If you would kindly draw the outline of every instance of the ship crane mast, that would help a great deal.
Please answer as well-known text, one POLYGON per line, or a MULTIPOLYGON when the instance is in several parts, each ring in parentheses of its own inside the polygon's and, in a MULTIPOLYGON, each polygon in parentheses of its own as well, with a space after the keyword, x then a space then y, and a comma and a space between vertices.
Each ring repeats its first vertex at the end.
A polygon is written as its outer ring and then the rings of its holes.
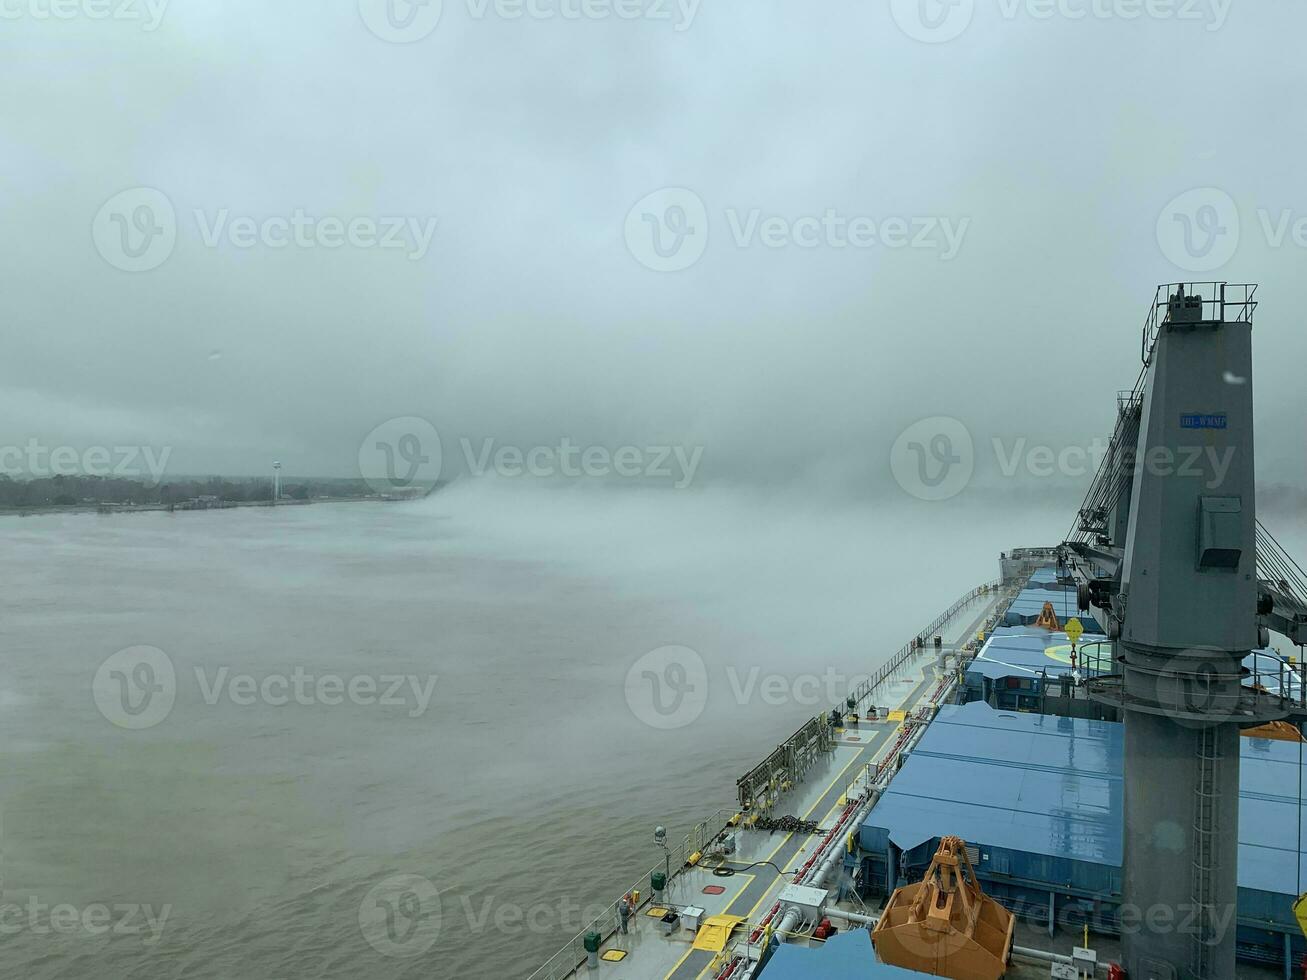
POLYGON ((1114 650, 1112 672, 1086 681, 1090 696, 1121 709, 1125 724, 1124 906, 1136 920, 1123 930, 1123 964, 1133 980, 1234 980, 1240 729, 1304 715, 1302 679, 1281 663, 1275 683, 1249 678, 1244 659, 1263 643, 1268 625, 1300 645, 1307 640, 1307 579, 1257 521, 1254 476, 1251 332, 1256 286, 1209 283, 1160 286, 1144 326, 1141 347, 1143 368, 1134 389, 1120 394, 1112 441, 1059 558, 1059 574, 1079 581, 1079 607, 1102 609, 1114 650))

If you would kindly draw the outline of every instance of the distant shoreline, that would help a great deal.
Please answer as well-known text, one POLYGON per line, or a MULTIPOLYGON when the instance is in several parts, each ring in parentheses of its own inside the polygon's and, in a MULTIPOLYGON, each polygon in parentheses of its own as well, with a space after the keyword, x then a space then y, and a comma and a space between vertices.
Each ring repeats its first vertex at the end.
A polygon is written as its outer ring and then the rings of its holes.
POLYGON ((386 497, 373 495, 323 497, 308 499, 284 499, 274 504, 269 500, 245 501, 228 501, 210 507, 185 507, 174 504, 161 504, 155 503, 134 505, 98 504, 43 505, 25 508, 0 507, 0 517, 48 516, 54 514, 93 514, 107 516, 153 512, 178 513, 200 513, 257 507, 268 508, 356 502, 394 503, 423 499, 423 497, 386 497))

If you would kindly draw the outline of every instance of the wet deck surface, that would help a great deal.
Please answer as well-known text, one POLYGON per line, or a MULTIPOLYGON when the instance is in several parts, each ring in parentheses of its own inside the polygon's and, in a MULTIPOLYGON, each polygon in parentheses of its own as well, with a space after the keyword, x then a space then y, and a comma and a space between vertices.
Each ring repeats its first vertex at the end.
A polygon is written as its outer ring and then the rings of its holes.
MULTIPOLYGON (((704 910, 704 917, 724 913, 743 917, 751 924, 763 917, 796 872, 819 847, 824 835, 734 828, 736 850, 729 860, 683 870, 672 878, 662 898, 662 906, 676 910, 695 906, 704 910), (708 894, 704 888, 724 888, 720 894, 708 894), (726 876, 718 871, 723 867, 734 872, 726 876)), ((774 812, 816 821, 823 832, 833 826, 845 805, 845 790, 864 765, 879 761, 893 748, 902 722, 864 722, 839 732, 833 752, 811 768, 804 780, 782 797, 774 812)), ((587 980, 601 976, 609 980, 696 980, 709 975, 716 954, 692 948, 694 932, 680 927, 666 936, 660 916, 650 916, 648 903, 632 918, 628 934, 615 934, 601 948, 601 954, 615 949, 626 954, 619 962, 601 961, 595 970, 582 966, 573 976, 587 980)), ((943 678, 938 669, 941 654, 948 654, 973 637, 994 608, 998 596, 981 597, 958 613, 940 632, 943 648, 938 653, 930 644, 879 687, 872 700, 879 706, 911 712, 930 699, 943 678)), ((855 912, 869 912, 855 901, 838 906, 855 912)))
MULTIPOLYGON (((773 813, 815 821, 824 832, 815 835, 734 828, 736 849, 727 861, 707 859, 703 865, 676 872, 662 898, 662 906, 676 910, 692 907, 703 909, 703 918, 722 913, 740 916, 752 927, 767 913, 793 875, 820 846, 825 831, 832 827, 845 805, 845 791, 864 765, 881 761, 894 748, 902 722, 865 722, 839 732, 833 752, 812 766, 805 779, 781 798, 773 813)), ((582 965, 572 976, 586 980, 701 980, 714 976, 715 953, 692 948, 696 934, 680 926, 670 935, 665 934, 660 916, 650 916, 647 903, 632 920, 629 933, 611 936, 600 951, 619 950, 626 954, 619 962, 602 961, 595 970, 582 965)), ((991 594, 962 609, 941 631, 942 651, 929 646, 882 683, 871 698, 877 706, 909 713, 929 701, 941 682, 940 661, 974 637, 1001 599, 991 594)), ((1085 937, 1061 929, 1051 938, 1046 929, 1017 922, 1016 945, 1068 955, 1085 937)), ((1012 963, 1004 976, 1012 980, 1029 980, 1051 976, 1048 963, 1012 963)), ((1090 941, 1102 964, 1116 960, 1120 954, 1119 940, 1092 934, 1090 941)), ((1239 963, 1239 980, 1258 980, 1283 976, 1280 969, 1239 963)), ((875 914, 880 906, 866 908, 855 898, 834 903, 832 907, 854 913, 875 914)), ((799 946, 812 944, 804 937, 792 937, 799 946)), ((846 930, 854 926, 836 918, 837 925, 846 930)))

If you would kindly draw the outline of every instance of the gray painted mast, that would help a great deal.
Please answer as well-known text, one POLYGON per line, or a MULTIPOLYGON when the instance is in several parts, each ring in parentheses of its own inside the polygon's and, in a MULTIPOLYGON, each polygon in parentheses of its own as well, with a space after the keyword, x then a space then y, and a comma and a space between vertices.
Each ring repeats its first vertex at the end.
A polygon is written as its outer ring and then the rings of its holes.
POLYGON ((1240 728, 1288 715, 1281 700, 1267 701, 1244 683, 1243 659, 1258 645, 1251 336, 1251 292, 1239 303, 1226 304, 1226 285, 1213 284, 1207 297, 1168 287, 1144 331, 1145 374, 1119 588, 1111 600, 1110 632, 1117 640, 1118 676, 1100 679, 1093 693, 1124 708, 1125 746, 1123 954, 1128 975, 1136 980, 1234 980, 1235 966, 1240 728))

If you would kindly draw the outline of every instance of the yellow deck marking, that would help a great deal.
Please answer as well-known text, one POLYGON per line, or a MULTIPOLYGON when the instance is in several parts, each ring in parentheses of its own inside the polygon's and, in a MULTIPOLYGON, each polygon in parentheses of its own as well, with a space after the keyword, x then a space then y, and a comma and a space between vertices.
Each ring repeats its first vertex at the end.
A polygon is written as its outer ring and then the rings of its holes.
MULTIPOLYGON (((723 907, 726 911, 752 883, 757 876, 756 874, 737 873, 734 877, 746 879, 735 892, 726 902, 723 907)), ((663 980, 669 980, 679 969, 686 959, 696 951, 693 946, 680 959, 663 980)), ((707 972, 707 968, 698 975, 701 976, 707 972)))
MULTIPOLYGON (((836 783, 862 756, 862 749, 872 749, 875 742, 870 741, 858 746, 859 750, 845 767, 839 771, 822 792, 818 795, 817 800, 801 819, 808 820, 819 805, 821 801, 834 787, 836 783)), ((746 914, 746 922, 751 921, 758 908, 767 900, 775 887, 775 882, 764 891, 763 895, 746 914)), ((663 980, 670 980, 694 951, 692 947, 665 976, 663 980)), ((790 831, 764 861, 770 861, 793 838, 794 833, 790 831)), ((890 712, 889 720, 906 721, 906 711, 890 712), (896 720, 893 715, 899 716, 896 720)), ((888 743, 888 737, 881 745, 874 748, 869 761, 874 761, 888 743)), ((823 822, 837 811, 842 809, 845 804, 836 803, 825 815, 823 822)), ((711 963, 697 974, 696 980, 702 980, 711 970, 711 963)), ((743 887, 725 907, 728 912, 743 891, 743 887)), ((922 675, 922 683, 928 680, 923 670, 922 675)), ((807 835, 810 839, 821 835, 807 835)), ((777 882, 784 876, 777 875, 777 882)), ((992 599, 985 610, 992 604, 992 599)), ((904 704, 909 703, 905 699, 904 704)))
MULTIPOLYGON (((697 951, 691 946, 666 975, 663 980, 669 980, 673 977, 688 958, 697 951)), ((702 977, 703 970, 700 974, 702 977)))
MULTIPOLYGON (((862 758, 862 749, 872 749, 870 761, 874 761, 889 743, 888 738, 873 750, 874 742, 870 741, 857 747, 861 750, 854 753, 853 757, 835 776, 817 797, 816 801, 803 816, 802 820, 808 820, 826 795, 854 764, 862 758)), ((750 922, 758 909, 772 895, 776 882, 764 891, 763 895, 754 905, 744 917, 750 922)), ((694 951, 692 947, 665 976, 663 980, 670 980, 694 951)), ((789 832, 763 862, 770 861, 794 836, 794 832, 789 832)), ((822 822, 829 818, 836 812, 843 809, 844 804, 835 803, 826 813, 822 822)), ((889 720, 906 721, 906 711, 890 712, 889 720), (894 715, 901 716, 895 720, 894 715)), ((696 980, 700 980, 711 972, 711 963, 697 974, 696 980)), ((744 889, 742 888, 725 907, 728 912, 744 889)), ((807 835, 806 841, 821 835, 807 835)), ((922 676, 923 683, 928 680, 923 671, 922 676)), ((784 876, 777 875, 777 883, 784 876)), ((894 730, 885 730, 892 734, 894 730)))
MULTIPOLYGON (((854 764, 858 763, 862 756, 862 752, 858 752, 832 780, 822 792, 818 795, 817 800, 801 819, 809 820, 824 798, 834 787, 836 783, 854 764)), ((758 907, 765 901, 774 888, 774 884, 765 891, 763 895, 747 913, 746 918, 751 920, 758 907)), ((771 860, 781 848, 794 836, 794 832, 790 832, 782 842, 766 860, 771 860)), ((837 803, 828 810, 825 816, 829 817, 838 810, 843 809, 841 805, 837 803)), ((805 843, 809 840, 822 836, 815 834, 806 836, 805 843)), ((781 876, 777 876, 779 882, 781 876)))
POLYGON ((705 919, 694 939, 693 948, 703 951, 721 953, 735 930, 746 921, 738 915, 718 914, 705 919))
POLYGON ((663 980, 670 980, 674 976, 686 959, 696 951, 691 947, 681 958, 665 976, 663 980))
MULTIPOLYGON (((858 751, 846 766, 840 770, 822 792, 818 795, 817 800, 801 819, 808 820, 824 798, 834 787, 837 781, 856 763, 862 758, 862 751, 858 751)), ((767 901, 775 888, 776 882, 764 891, 763 895, 746 914, 746 923, 752 920, 759 907, 767 901)), ((794 833, 790 831, 764 861, 770 861, 793 838, 794 833)), ((692 948, 676 964, 663 980, 670 980, 694 951, 692 948)), ((888 738, 872 750, 869 762, 873 762, 889 743, 888 738)), ((836 803, 825 813, 822 823, 843 808, 844 804, 836 803)), ((906 721, 906 712, 901 710, 890 713, 889 720, 906 721), (893 715, 899 716, 896 720, 893 715)), ((701 980, 711 972, 711 963, 696 976, 696 980, 701 980)), ((861 749, 872 749, 875 742, 870 741, 857 747, 861 749)), ((737 893, 736 897, 725 906, 728 912, 741 893, 737 893)), ((821 835, 807 835, 808 841, 821 835)), ((922 683, 928 680, 923 670, 922 683)), ((777 875, 777 883, 784 876, 777 875)), ((885 730, 892 734, 894 730, 885 730)))
MULTIPOLYGON (((833 789, 836 783, 863 755, 860 750, 832 779, 818 796, 817 800, 801 819, 808 820, 820 804, 822 799, 833 789)), ((769 855, 761 863, 771 861, 781 849, 785 847, 795 835, 795 832, 789 832, 769 855)), ((746 920, 751 920, 755 912, 771 893, 774 885, 764 891, 763 895, 745 916, 746 920)), ((680 959, 663 979, 670 980, 694 951, 692 948, 680 959)), ((728 912, 745 889, 741 888, 725 907, 728 912)), ((696 980, 700 979, 710 972, 711 964, 697 975, 696 980)), ((837 805, 832 807, 827 816, 841 808, 837 805)), ((820 835, 806 835, 808 839, 820 835)), ((784 876, 777 876, 778 881, 784 876)), ((871 747, 867 745, 860 748, 871 747)))
MULTIPOLYGON (((833 787, 835 783, 854 763, 858 762, 861 757, 862 753, 857 753, 854 757, 835 778, 818 797, 817 801, 809 810, 802 819, 806 820, 810 818, 812 814, 820 804, 821 800, 833 787)), ((759 907, 767 901, 773 890, 774 885, 766 890, 763 895, 747 913, 746 918, 751 920, 759 907)), ((829 818, 838 811, 843 809, 843 805, 836 803, 827 812, 824 816, 822 822, 829 818)), ((878 755, 882 748, 879 748, 872 753, 872 761, 878 755)), ((808 840, 822 835, 808 835, 808 840)), ((792 832, 782 844, 786 843, 793 834, 792 832)), ((774 856, 776 852, 768 857, 774 856)))
POLYGON ((745 889, 751 885, 758 875, 750 874, 738 873, 735 877, 740 877, 748 879, 723 905, 723 910, 728 910, 730 905, 734 902, 745 889))

